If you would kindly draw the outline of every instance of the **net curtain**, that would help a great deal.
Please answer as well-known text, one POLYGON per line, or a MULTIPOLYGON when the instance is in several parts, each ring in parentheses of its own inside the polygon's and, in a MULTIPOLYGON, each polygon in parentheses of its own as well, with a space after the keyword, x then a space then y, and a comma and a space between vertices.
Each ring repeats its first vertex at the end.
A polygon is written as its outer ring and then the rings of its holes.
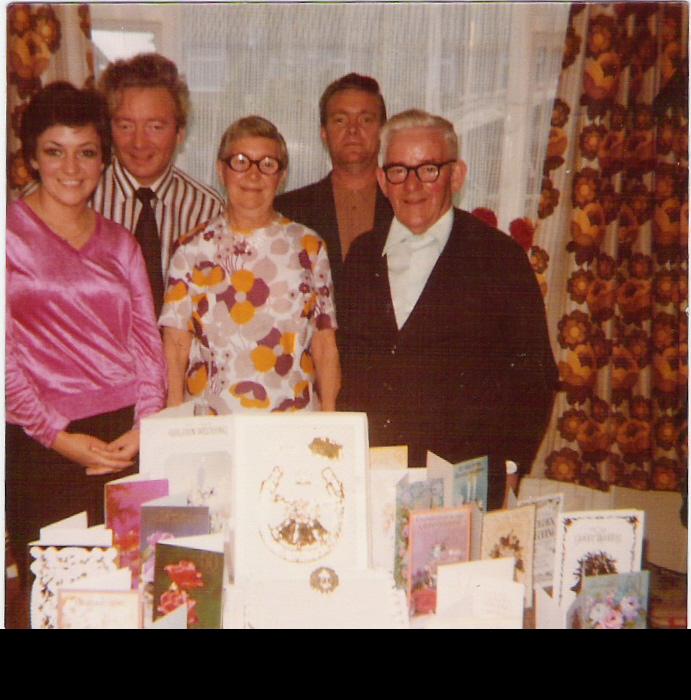
POLYGON ((179 6, 180 64, 191 87, 194 112, 181 162, 191 173, 216 186, 213 158, 222 132, 235 118, 258 113, 274 122, 287 140, 291 161, 286 188, 290 190, 326 176, 331 166, 319 136, 318 99, 327 84, 352 70, 375 77, 382 88, 389 115, 416 106, 452 119, 463 140, 463 158, 469 163, 469 177, 460 202, 467 209, 482 205, 507 213, 505 218, 519 216, 531 209, 535 216, 540 185, 539 174, 544 156, 568 10, 565 4, 481 3, 288 3, 270 4, 243 3, 231 5, 179 6), (546 37, 556 36, 556 52, 540 43, 546 37), (528 129, 525 137, 519 139, 517 131, 528 129))

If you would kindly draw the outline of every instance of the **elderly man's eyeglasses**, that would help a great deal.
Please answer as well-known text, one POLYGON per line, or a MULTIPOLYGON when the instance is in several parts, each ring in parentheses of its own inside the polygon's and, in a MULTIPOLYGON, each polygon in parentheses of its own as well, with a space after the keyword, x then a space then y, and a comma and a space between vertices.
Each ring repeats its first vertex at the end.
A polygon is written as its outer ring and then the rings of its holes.
POLYGON ((384 165, 382 169, 388 182, 392 184, 401 184, 406 181, 410 172, 413 171, 421 183, 432 183, 437 180, 441 172, 441 168, 457 161, 451 160, 442 163, 432 163, 434 162, 423 163, 416 166, 407 166, 403 164, 395 163, 384 165))
POLYGON ((235 153, 222 160, 229 168, 236 172, 245 172, 249 170, 253 164, 256 165, 261 174, 272 175, 277 173, 282 167, 279 160, 270 156, 264 156, 257 160, 252 159, 242 153, 235 153))

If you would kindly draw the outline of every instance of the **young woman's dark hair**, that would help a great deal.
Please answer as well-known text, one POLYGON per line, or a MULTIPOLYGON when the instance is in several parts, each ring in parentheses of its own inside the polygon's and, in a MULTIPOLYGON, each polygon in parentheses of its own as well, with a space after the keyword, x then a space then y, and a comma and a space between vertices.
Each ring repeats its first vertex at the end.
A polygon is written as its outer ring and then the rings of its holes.
POLYGON ((39 136, 50 127, 60 125, 71 127, 79 127, 93 125, 100 139, 103 162, 107 165, 111 158, 111 132, 106 100, 100 93, 90 89, 79 89, 67 82, 57 81, 47 85, 33 96, 22 116, 20 134, 22 145, 22 152, 25 163, 34 178, 38 178, 38 172, 31 166, 31 161, 36 158, 36 149, 39 136))

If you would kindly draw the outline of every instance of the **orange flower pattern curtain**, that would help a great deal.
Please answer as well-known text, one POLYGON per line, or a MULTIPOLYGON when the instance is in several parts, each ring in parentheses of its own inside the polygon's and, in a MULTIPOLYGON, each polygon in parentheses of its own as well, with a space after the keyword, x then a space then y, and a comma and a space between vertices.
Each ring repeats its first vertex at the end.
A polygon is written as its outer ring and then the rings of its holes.
POLYGON ((7 181, 8 193, 12 199, 32 180, 20 152, 19 131, 22 113, 31 97, 44 85, 55 80, 67 80, 80 87, 94 83, 94 62, 92 46, 90 39, 91 25, 88 5, 44 4, 40 5, 14 4, 7 7, 7 94, 9 122, 7 149, 8 159, 7 181))
POLYGON ((545 295, 561 383, 551 426, 540 453, 546 477, 602 489, 614 484, 641 489, 678 490, 686 478, 687 384, 687 269, 688 171, 687 44, 688 6, 680 3, 631 3, 596 5, 572 4, 557 98, 554 103, 535 240, 529 254, 545 295))

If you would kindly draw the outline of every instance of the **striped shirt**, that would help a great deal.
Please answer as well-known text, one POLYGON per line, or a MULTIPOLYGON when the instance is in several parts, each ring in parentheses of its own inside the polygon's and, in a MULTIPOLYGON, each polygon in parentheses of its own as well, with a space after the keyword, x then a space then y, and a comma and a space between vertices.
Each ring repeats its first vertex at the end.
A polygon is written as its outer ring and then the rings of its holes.
MULTIPOLYGON (((225 209, 224 201, 213 189, 197 181, 171 164, 165 175, 151 187, 156 196, 152 203, 161 243, 162 268, 165 280, 174 241, 197 226, 215 217, 225 209)), ((134 232, 142 205, 136 197, 138 183, 125 169, 115 157, 112 164, 106 169, 92 198, 92 207, 105 217, 118 223, 134 232)))

